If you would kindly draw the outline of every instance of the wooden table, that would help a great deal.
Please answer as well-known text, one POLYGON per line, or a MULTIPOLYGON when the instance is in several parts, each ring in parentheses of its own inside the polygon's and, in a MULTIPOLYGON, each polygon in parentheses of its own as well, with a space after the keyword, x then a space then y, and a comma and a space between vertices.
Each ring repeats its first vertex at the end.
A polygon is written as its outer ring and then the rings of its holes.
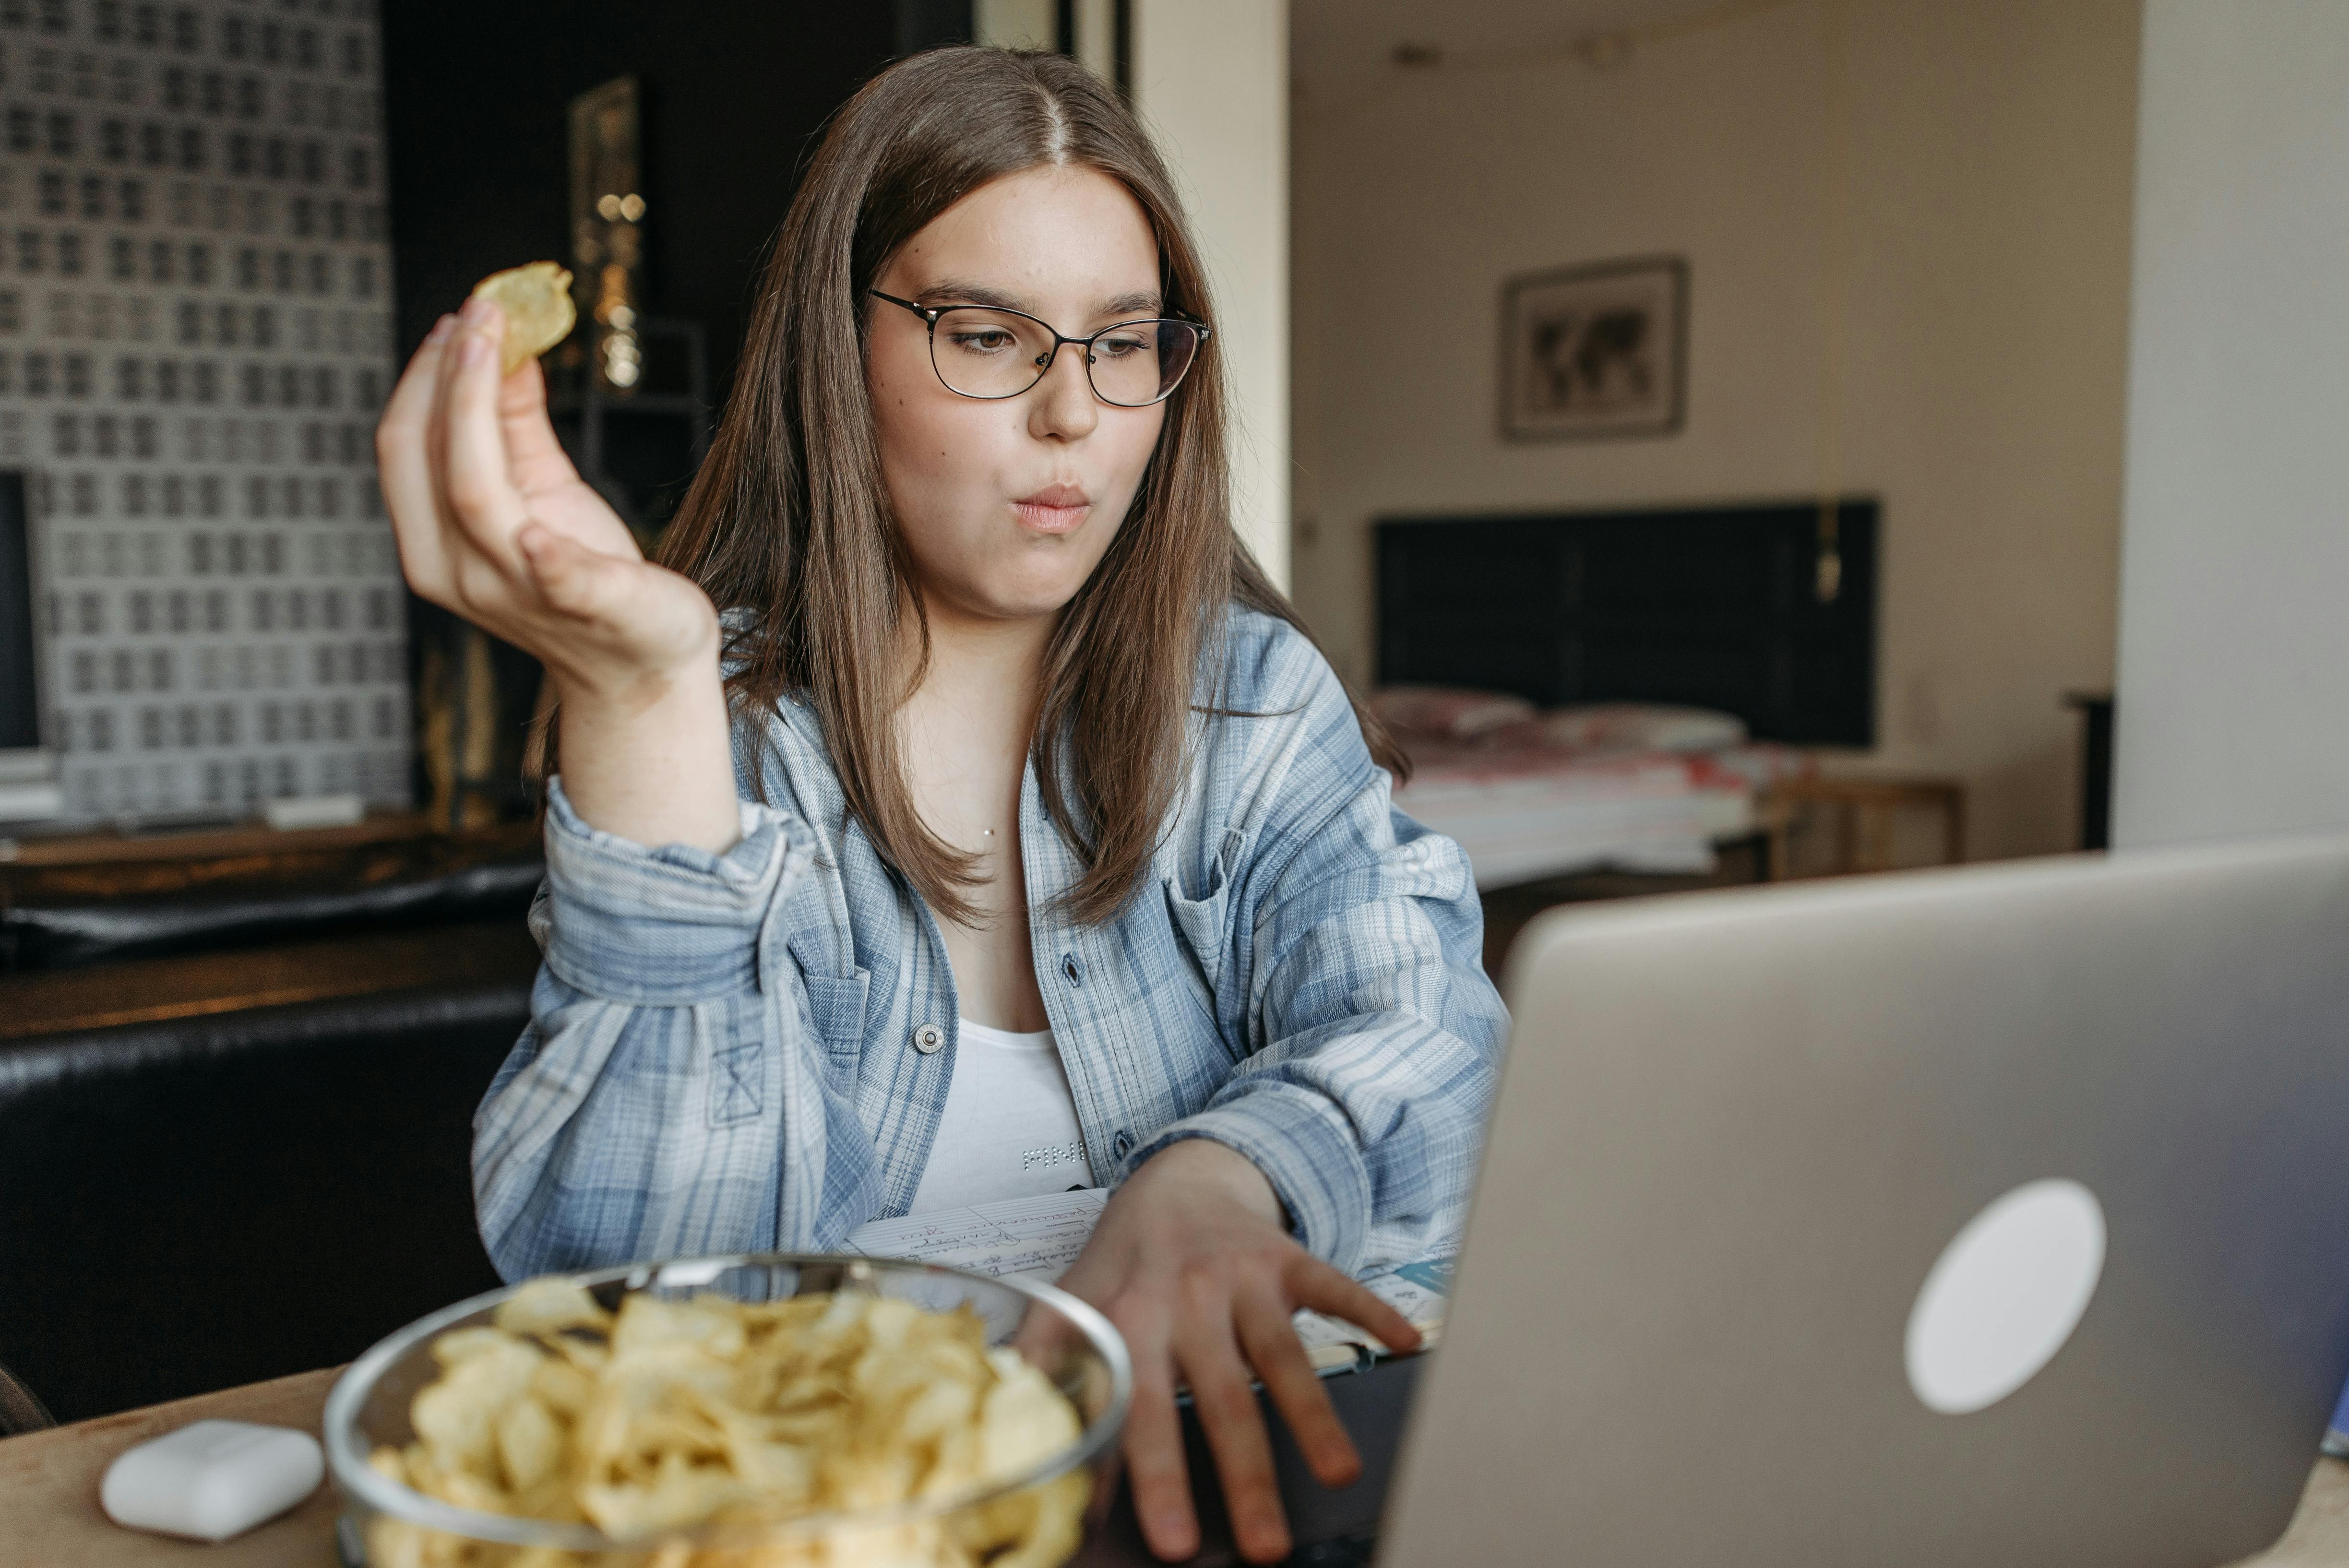
POLYGON ((133 1445, 202 1418, 227 1418, 295 1427, 318 1436, 326 1395, 340 1368, 329 1368, 230 1389, 0 1441, 0 1568, 146 1568, 149 1564, 216 1568, 330 1568, 338 1561, 333 1540, 338 1501, 330 1482, 292 1511, 224 1544, 212 1545, 126 1530, 106 1519, 97 1501, 101 1476, 115 1456, 133 1445))
POLYGON ((1944 778, 1853 774, 1782 780, 1765 790, 1760 811, 1771 841, 1771 876, 1778 880, 1789 876, 1794 818, 1803 807, 1824 806, 1835 812, 1837 850, 1833 875, 1895 870, 1896 818, 1903 810, 1922 809, 1940 818, 1940 863, 1956 864, 1965 861, 1965 788, 1960 780, 1944 778))
MULTIPOLYGON (((330 1481, 295 1510, 233 1541, 214 1546, 125 1530, 108 1522, 97 1503, 100 1478, 113 1457, 134 1444, 203 1418, 229 1418, 289 1426, 319 1434, 325 1398, 340 1368, 328 1368, 98 1418, 47 1431, 0 1440, 0 1568, 331 1568, 337 1561, 333 1537, 338 1501, 330 1481)), ((2239 1568, 2349 1568, 2349 1463, 2319 1460, 2287 1534, 2268 1552, 2247 1561, 2239 1568)))

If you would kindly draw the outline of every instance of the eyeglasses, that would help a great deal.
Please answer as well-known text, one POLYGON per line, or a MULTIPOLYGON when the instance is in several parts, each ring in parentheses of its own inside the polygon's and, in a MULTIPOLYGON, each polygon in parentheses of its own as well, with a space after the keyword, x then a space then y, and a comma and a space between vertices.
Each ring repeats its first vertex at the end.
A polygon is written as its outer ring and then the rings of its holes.
POLYGON ((1081 346, 1088 380, 1096 397, 1115 407, 1146 407, 1168 397, 1195 360, 1211 330, 1204 325, 1177 319, 1150 319, 1119 323, 1084 338, 1068 337, 1037 317, 1008 309, 970 305, 926 306, 872 289, 874 296, 920 315, 927 325, 932 364, 942 383, 957 395, 982 399, 1003 399, 1021 395, 1043 379, 1062 345, 1081 346))

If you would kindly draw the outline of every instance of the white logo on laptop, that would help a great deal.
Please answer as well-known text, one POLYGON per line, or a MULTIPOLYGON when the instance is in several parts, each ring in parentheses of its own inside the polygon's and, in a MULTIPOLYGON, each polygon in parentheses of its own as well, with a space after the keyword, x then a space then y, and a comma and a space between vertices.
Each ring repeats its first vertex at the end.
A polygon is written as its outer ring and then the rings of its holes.
POLYGON ((2052 1178, 2022 1185, 1994 1201, 1965 1225, 1942 1251, 1919 1292, 1907 1326, 1905 1367, 1919 1400, 1936 1412, 1956 1415, 1983 1410, 2018 1390, 2051 1361, 2076 1328, 2097 1286, 2106 1251, 2106 1220, 2095 1194, 2076 1181, 2052 1178))

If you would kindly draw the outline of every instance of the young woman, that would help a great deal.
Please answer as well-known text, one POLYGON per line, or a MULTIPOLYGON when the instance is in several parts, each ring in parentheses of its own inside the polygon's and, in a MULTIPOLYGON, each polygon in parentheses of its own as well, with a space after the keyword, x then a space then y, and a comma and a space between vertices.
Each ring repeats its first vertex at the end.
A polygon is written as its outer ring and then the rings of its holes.
POLYGON ((1480 965, 1480 913, 1464 857, 1389 806, 1391 743, 1359 712, 1228 521, 1219 354, 1199 258, 1163 164, 1116 96, 1063 58, 959 48, 909 58, 875 77, 836 118, 807 174, 764 276, 730 406, 654 564, 557 449, 534 364, 500 378, 498 313, 476 302, 434 327, 390 399, 378 445, 405 570, 416 591, 542 658, 558 694, 560 775, 548 779, 548 882, 533 921, 545 952, 529 1028, 480 1110, 474 1165, 482 1237, 506 1275, 705 1251, 829 1248, 868 1218, 1093 1183, 1116 1191, 1065 1286, 1104 1309, 1130 1342, 1137 1377, 1125 1451, 1143 1528, 1162 1556, 1196 1548, 1173 1387, 1195 1391, 1245 1553, 1268 1560, 1288 1546, 1248 1379, 1263 1379, 1323 1480, 1349 1481, 1359 1463, 1288 1328, 1299 1305, 1342 1315, 1405 1347, 1416 1336, 1350 1276, 1418 1253, 1460 1218, 1505 1021, 1480 965))

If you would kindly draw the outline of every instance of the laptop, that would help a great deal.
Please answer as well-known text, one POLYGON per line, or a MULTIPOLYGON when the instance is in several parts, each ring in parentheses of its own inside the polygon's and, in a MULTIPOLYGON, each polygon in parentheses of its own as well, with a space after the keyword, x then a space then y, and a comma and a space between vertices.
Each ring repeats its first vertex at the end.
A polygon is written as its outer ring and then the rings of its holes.
POLYGON ((1508 985, 1515 1028, 1440 1348, 1331 1385, 1374 1473, 1349 1493, 1321 1492, 1279 1439, 1300 1563, 1374 1561, 1385 1568, 1528 1564, 2047 1564, 2185 1568, 2230 1562, 2272 1542, 2293 1513, 2349 1360, 2349 837, 2060 859, 1579 907, 1547 914, 1521 938, 1508 985))

